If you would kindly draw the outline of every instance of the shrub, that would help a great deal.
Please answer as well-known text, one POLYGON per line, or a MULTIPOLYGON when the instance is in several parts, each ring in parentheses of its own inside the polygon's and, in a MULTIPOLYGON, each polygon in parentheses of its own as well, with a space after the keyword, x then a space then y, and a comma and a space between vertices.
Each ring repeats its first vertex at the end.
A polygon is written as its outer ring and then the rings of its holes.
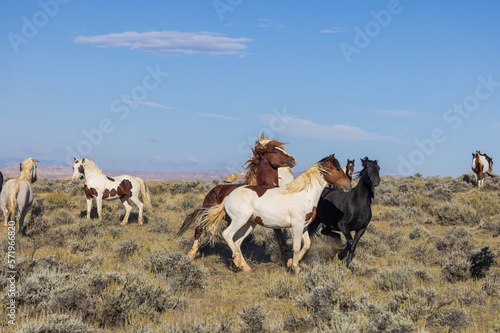
POLYGON ((483 283, 482 290, 484 290, 488 296, 497 298, 500 297, 500 276, 495 274, 494 274, 485 278, 485 279, 483 283))
POLYGON ((494 262, 494 256, 491 252, 487 246, 471 256, 470 259, 471 264, 470 271, 472 277, 477 278, 481 278, 485 277, 485 273, 489 270, 491 266, 494 262))
POLYGON ((439 323, 443 326, 449 326, 451 331, 460 330, 471 324, 470 323, 470 318, 468 314, 465 310, 455 308, 446 311, 441 315, 439 319, 439 323))
POLYGON ((207 270, 202 266, 193 262, 185 255, 179 252, 172 252, 172 253, 161 250, 159 251, 154 251, 143 258, 143 266, 164 279, 176 290, 183 289, 203 289, 207 284, 207 270))
POLYGON ((47 195, 46 200, 48 205, 51 209, 62 208, 71 207, 71 202, 68 195, 56 192, 54 192, 47 195))
POLYGON ((50 218, 52 218, 51 219, 55 225, 61 225, 70 224, 74 223, 75 219, 73 216, 73 214, 69 211, 65 209, 59 209, 53 213, 50 218))
POLYGON ((479 223, 478 228, 481 229, 486 230, 492 233, 492 236, 495 237, 500 236, 500 220, 493 222, 483 220, 479 223))
POLYGON ((242 329, 243 332, 259 332, 259 333, 264 331, 264 321, 267 315, 267 314, 259 303, 255 305, 251 305, 247 306, 244 310, 239 312, 239 316, 240 316, 243 322, 242 329))
POLYGON ((374 285, 382 290, 388 291, 395 290, 399 290, 408 289, 417 281, 414 270, 404 267, 392 269, 383 269, 373 280, 374 285))
POLYGON ((119 259, 124 260, 133 255, 134 253, 139 251, 141 247, 137 242, 137 241, 133 239, 129 239, 120 242, 116 251, 119 259))
POLYGON ((170 219, 167 217, 162 218, 156 214, 155 213, 149 223, 149 231, 161 234, 165 234, 169 232, 170 219))
POLYGON ((453 251, 449 256, 442 266, 442 272, 448 282, 454 283, 458 281, 463 281, 467 280, 470 276, 470 271, 471 263, 468 257, 464 256, 464 252, 453 251))
POLYGON ((430 287, 424 287, 413 290, 406 290, 401 292, 397 292, 392 295, 393 296, 392 300, 388 302, 388 307, 391 311, 407 317, 411 319, 415 322, 421 319, 426 319, 433 315, 435 311, 435 306, 434 304, 438 294, 434 288, 430 287))
POLYGON ((408 236, 410 240, 422 238, 428 238, 430 235, 431 237, 431 232, 427 229, 426 228, 419 225, 417 225, 410 231, 408 236))
POLYGON ((292 299, 303 292, 304 288, 304 279, 297 279, 295 276, 281 275, 266 288, 265 293, 266 297, 275 297, 283 299, 292 299))

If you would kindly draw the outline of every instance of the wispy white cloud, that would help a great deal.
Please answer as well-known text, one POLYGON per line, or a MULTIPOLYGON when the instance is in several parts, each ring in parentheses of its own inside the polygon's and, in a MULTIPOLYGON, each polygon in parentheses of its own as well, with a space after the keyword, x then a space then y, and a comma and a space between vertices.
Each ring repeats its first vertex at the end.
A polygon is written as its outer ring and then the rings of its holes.
POLYGON ((203 117, 212 118, 218 118, 228 120, 240 121, 240 119, 239 118, 222 115, 218 114, 208 113, 197 113, 196 115, 203 117))
POLYGON ((159 143, 163 141, 159 138, 155 137, 151 137, 147 139, 149 140, 148 141, 155 143, 159 143))
POLYGON ((246 55, 242 52, 248 47, 246 43, 252 41, 253 39, 243 37, 235 38, 227 37, 222 33, 204 32, 154 31, 141 33, 133 31, 128 32, 89 36, 79 36, 73 39, 74 43, 90 44, 94 44, 101 47, 128 47, 133 50, 138 50, 160 54, 200 54, 223 55, 246 55))
POLYGON ((206 166, 208 163, 191 156, 178 158, 168 158, 164 156, 158 155, 153 155, 148 157, 149 161, 155 164, 166 166, 206 166))
POLYGON ((137 101, 131 100, 133 101, 127 101, 128 103, 132 103, 144 105, 156 107, 166 109, 173 109, 172 107, 163 105, 161 104, 151 102, 137 101))
POLYGON ((374 110, 373 112, 380 115, 403 118, 415 118, 419 115, 415 112, 406 110, 374 110))
POLYGON ((329 34, 333 33, 337 33, 341 32, 341 28, 339 27, 335 27, 332 29, 326 29, 320 30, 320 33, 325 33, 329 34))
POLYGON ((256 27, 267 28, 276 28, 281 29, 286 27, 286 26, 277 22, 273 19, 264 18, 260 18, 259 20, 258 18, 259 23, 255 25, 256 27))
MULTIPOLYGON (((285 133, 307 138, 330 141, 352 142, 363 141, 399 141, 397 138, 389 136, 381 135, 376 133, 364 131, 360 127, 347 125, 322 125, 314 123, 313 121, 289 117, 279 118, 281 124, 283 124, 283 130, 285 133)), ((271 114, 260 115, 260 120, 267 124, 272 122, 276 122, 276 115, 271 114)))

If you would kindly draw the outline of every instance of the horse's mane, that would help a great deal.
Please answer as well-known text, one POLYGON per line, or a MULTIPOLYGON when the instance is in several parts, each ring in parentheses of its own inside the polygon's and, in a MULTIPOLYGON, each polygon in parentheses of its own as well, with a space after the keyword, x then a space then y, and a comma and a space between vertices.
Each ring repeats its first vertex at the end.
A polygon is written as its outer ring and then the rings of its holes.
POLYGON ((300 175, 289 184, 282 189, 281 194, 292 194, 297 193, 301 191, 306 190, 312 187, 314 183, 320 183, 323 179, 322 173, 327 171, 321 162, 317 162, 308 168, 300 175))
POLYGON ((267 152, 272 149, 279 148, 285 150, 284 143, 280 141, 266 137, 257 141, 252 149, 252 154, 250 158, 244 165, 247 165, 246 170, 244 184, 247 185, 257 185, 257 173, 258 165, 263 155, 267 152))
POLYGON ((85 170, 88 170, 86 169, 91 168, 99 174, 102 175, 104 175, 102 171, 96 164, 94 161, 88 158, 82 158, 82 165, 83 165, 85 170))
POLYGON ((33 171, 33 167, 37 165, 35 164, 40 162, 36 159, 31 157, 26 159, 22 162, 20 167, 21 171, 17 179, 22 180, 29 181, 27 182, 32 182, 36 181, 36 171, 33 171))

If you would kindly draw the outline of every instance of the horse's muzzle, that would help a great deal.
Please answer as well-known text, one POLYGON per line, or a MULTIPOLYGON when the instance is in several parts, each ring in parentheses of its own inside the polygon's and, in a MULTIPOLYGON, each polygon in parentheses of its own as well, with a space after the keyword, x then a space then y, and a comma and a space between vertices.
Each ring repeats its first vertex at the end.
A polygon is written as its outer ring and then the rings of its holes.
POLYGON ((287 159, 287 163, 289 167, 294 167, 296 165, 297 161, 295 157, 291 157, 287 159))

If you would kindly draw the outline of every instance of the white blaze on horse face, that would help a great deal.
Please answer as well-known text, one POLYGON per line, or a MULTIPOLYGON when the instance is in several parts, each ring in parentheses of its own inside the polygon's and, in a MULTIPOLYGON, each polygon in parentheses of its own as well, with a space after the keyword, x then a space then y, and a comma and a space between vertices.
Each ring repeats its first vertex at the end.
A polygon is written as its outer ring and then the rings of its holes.
POLYGON ((82 175, 79 170, 80 165, 81 166, 79 161, 73 164, 73 170, 72 181, 76 183, 82 175))

